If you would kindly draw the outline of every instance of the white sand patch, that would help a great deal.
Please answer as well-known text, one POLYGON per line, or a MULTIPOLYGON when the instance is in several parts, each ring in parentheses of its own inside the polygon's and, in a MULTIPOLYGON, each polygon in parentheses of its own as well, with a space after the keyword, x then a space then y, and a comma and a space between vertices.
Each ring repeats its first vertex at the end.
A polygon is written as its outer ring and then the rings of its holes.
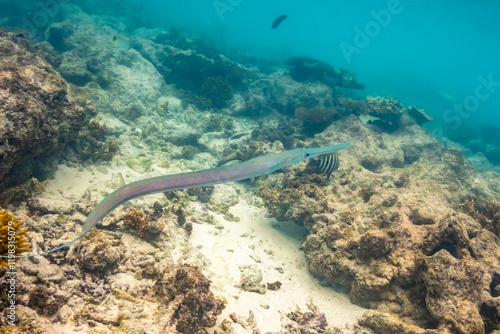
MULTIPOLYGON (((319 307, 320 312, 325 313, 329 325, 342 328, 347 324, 356 324, 364 309, 350 303, 348 297, 327 287, 322 287, 309 272, 305 263, 304 254, 299 248, 307 233, 304 228, 292 222, 278 222, 272 218, 266 217, 266 210, 251 203, 255 196, 241 184, 232 184, 240 193, 240 203, 230 208, 230 212, 242 220, 238 222, 226 221, 221 215, 215 214, 217 224, 195 224, 193 232, 189 240, 192 246, 211 262, 203 269, 204 274, 212 281, 211 289, 216 296, 226 298, 227 304, 222 315, 218 317, 218 325, 233 312, 239 317, 248 318, 250 309, 254 314, 257 328, 264 332, 282 330, 280 319, 288 312, 295 310, 297 306, 303 311, 307 311, 307 303, 311 302, 319 307), (234 285, 240 283, 241 274, 239 265, 256 265, 263 275, 262 284, 278 281, 282 283, 281 289, 274 291, 268 290, 265 294, 243 291, 234 285)), ((65 198, 77 202, 89 190, 96 191, 102 195, 119 187, 120 179, 117 173, 122 173, 128 182, 160 174, 160 169, 141 175, 132 171, 129 167, 114 160, 110 166, 82 168, 59 166, 54 179, 50 181, 42 197, 53 199, 65 198)), ((133 245, 136 250, 150 251, 155 248, 137 242, 133 237, 125 234, 122 239, 126 245, 133 245)), ((136 203, 149 203, 164 197, 162 193, 138 199, 136 203)), ((186 251, 185 246, 177 243, 177 249, 169 254, 175 258, 179 257, 186 251)), ((244 328, 238 324, 232 324, 237 334, 252 332, 249 328, 244 328)), ((200 210, 205 206, 198 202, 191 202, 192 207, 200 210)))
MULTIPOLYGON (((292 222, 278 222, 274 219, 266 218, 264 209, 241 202, 229 210, 236 216, 241 217, 241 222, 229 222, 217 215, 217 219, 225 228, 221 230, 212 224, 194 225, 191 241, 194 247, 199 247, 199 251, 211 260, 211 264, 203 272, 212 282, 211 289, 217 296, 226 298, 228 303, 219 319, 219 323, 233 312, 247 319, 249 310, 253 311, 258 328, 263 332, 282 330, 280 317, 298 306, 304 311, 308 310, 306 304, 312 301, 326 317, 329 325, 342 328, 347 324, 356 324, 358 319, 365 310, 350 303, 348 297, 327 287, 322 287, 307 269, 303 252, 298 249, 305 237, 305 230, 292 222), (283 284, 280 289, 275 291, 269 290, 264 294, 242 291, 234 286, 240 282, 240 274, 239 265, 256 265, 262 272, 264 284, 279 281, 283 284)), ((248 330, 235 323, 234 327, 238 333, 247 333, 248 330)))

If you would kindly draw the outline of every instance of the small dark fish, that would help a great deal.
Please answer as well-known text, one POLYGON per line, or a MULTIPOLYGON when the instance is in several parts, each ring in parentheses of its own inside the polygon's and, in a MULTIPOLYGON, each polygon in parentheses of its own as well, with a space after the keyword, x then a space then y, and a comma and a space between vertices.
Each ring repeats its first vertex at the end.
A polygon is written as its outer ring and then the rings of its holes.
POLYGON ((322 174, 324 174, 329 178, 333 172, 339 168, 339 158, 337 154, 331 154, 323 157, 320 162, 318 168, 322 174))
POLYGON ((288 16, 289 15, 282 15, 275 19, 275 20, 272 25, 272 29, 276 29, 288 16))

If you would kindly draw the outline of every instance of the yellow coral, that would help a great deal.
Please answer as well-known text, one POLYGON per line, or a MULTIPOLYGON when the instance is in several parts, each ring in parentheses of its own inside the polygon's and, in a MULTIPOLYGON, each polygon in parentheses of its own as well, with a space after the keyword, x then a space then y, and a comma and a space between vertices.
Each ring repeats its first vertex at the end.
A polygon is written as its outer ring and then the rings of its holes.
MULTIPOLYGON (((23 222, 19 220, 10 213, 5 211, 4 209, 0 209, 0 255, 5 256, 9 256, 9 247, 14 250, 13 256, 17 256, 30 250, 30 244, 27 239, 27 228, 20 228, 23 222)), ((0 260, 0 269, 4 266, 7 267, 11 264, 13 260, 2 257, 0 260)), ((15 258, 15 262, 17 263, 19 259, 15 258)))

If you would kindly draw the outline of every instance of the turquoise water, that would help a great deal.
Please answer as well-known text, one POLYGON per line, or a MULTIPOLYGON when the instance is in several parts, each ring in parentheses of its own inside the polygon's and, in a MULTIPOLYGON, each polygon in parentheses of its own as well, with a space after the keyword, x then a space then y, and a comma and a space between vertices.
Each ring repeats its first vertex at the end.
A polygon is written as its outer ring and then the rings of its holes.
POLYGON ((222 46, 233 48, 261 57, 282 60, 298 54, 320 59, 336 67, 346 68, 357 73, 360 80, 366 84, 366 94, 392 97, 400 100, 406 105, 416 105, 423 108, 443 126, 455 128, 464 124, 500 124, 500 67, 498 59, 500 52, 500 3, 492 1, 358 1, 354 3, 343 1, 270 1, 221 0, 217 1, 184 1, 180 3, 169 1, 135 1, 142 9, 140 18, 158 25, 172 25, 205 32, 222 46), (485 98, 474 99, 476 87, 490 76, 496 84, 485 98), (451 101, 441 96, 440 91, 447 92, 463 105, 463 114, 453 109, 451 101), (270 30, 272 21, 281 14, 290 15, 277 30, 270 30), (355 40, 360 31, 367 33, 369 38, 355 40), (357 50, 346 51, 341 48, 347 44, 357 50))
POLYGON ((343 1, 269 1, 258 0, 160 1, 156 0, 140 1, 43 0, 20 2, 3 0, 2 24, 27 28, 35 41, 43 41, 45 30, 50 24, 62 20, 60 4, 76 4, 88 14, 123 22, 127 36, 134 36, 140 28, 177 29, 202 36, 210 44, 230 57, 237 55, 252 56, 281 63, 291 56, 305 56, 318 59, 338 68, 343 68, 356 73, 358 80, 366 85, 366 90, 348 93, 361 98, 368 96, 389 96, 399 100, 406 106, 415 105, 433 117, 435 121, 427 125, 439 137, 443 135, 475 152, 491 150, 487 145, 500 145, 500 98, 500 66, 498 60, 500 53, 500 3, 493 1, 448 1, 410 0, 358 1, 354 3, 343 1), (283 13, 289 15, 277 29, 271 29, 272 21, 283 13), (482 142, 474 149, 470 141, 476 139, 482 142))

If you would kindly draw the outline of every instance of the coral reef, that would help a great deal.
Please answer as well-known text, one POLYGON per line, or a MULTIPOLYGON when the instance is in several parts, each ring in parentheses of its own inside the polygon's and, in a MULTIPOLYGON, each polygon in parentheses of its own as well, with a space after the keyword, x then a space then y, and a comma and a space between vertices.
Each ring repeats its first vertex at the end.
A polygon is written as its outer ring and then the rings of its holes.
POLYGON ((410 158, 415 147, 424 143, 413 142, 417 124, 411 126, 411 132, 401 127, 401 134, 383 140, 388 134, 381 132, 377 136, 363 132, 369 125, 362 125, 351 116, 334 123, 315 140, 351 133, 354 146, 359 139, 363 143, 361 149, 352 148, 337 173, 340 177, 334 184, 325 186, 311 175, 296 170, 296 177, 275 175, 269 178, 276 180, 261 185, 258 192, 273 216, 280 220, 301 221, 310 232, 303 246, 308 266, 313 273, 325 282, 348 288, 352 302, 380 312, 367 314, 360 323, 382 333, 431 333, 483 333, 498 327, 495 295, 498 282, 498 261, 490 260, 500 253, 499 243, 485 241, 494 238, 493 218, 485 219, 487 211, 489 217, 497 217, 497 207, 491 200, 498 188, 474 185, 479 174, 456 151, 428 143, 433 150, 418 148, 419 156, 426 156, 425 160, 410 158), (372 174, 373 166, 366 159, 379 143, 389 144, 396 139, 404 150, 403 164, 391 166, 387 159, 391 147, 383 147, 386 167, 376 169, 376 174, 372 174), (471 194, 478 196, 484 205, 477 211, 469 201, 461 208, 477 220, 455 210, 471 194), (428 166, 433 166, 432 171, 422 173, 428 166), (437 179, 445 181, 439 185, 435 183, 437 179), (397 174, 395 168, 405 168, 397 174))
POLYGON ((204 81, 202 85, 202 89, 204 96, 210 100, 214 108, 220 108, 225 106, 227 101, 231 99, 233 95, 233 90, 227 79, 219 76, 215 77, 207 77, 204 81))
POLYGON ((319 82, 327 86, 334 87, 340 87, 356 89, 364 89, 364 85, 356 81, 355 75, 347 70, 342 69, 338 71, 334 70, 331 66, 318 60, 307 57, 291 57, 286 62, 290 69, 289 72, 290 76, 297 82, 319 82))
POLYGON ((102 276, 107 274, 111 270, 117 267, 118 262, 123 255, 124 250, 123 247, 123 243, 118 239, 112 237, 102 231, 94 228, 91 232, 89 232, 81 244, 81 248, 80 259, 83 269, 89 272, 97 274, 102 276))
POLYGON ((186 145, 182 147, 182 158, 189 160, 192 160, 199 151, 198 148, 195 147, 191 145, 186 145))
POLYGON ((425 123, 429 122, 433 120, 433 118, 425 113, 422 109, 418 109, 418 108, 414 106, 407 107, 407 111, 410 116, 414 118, 417 123, 417 124, 421 125, 425 123))
POLYGON ((243 265, 238 267, 241 273, 240 283, 236 286, 245 291, 254 292, 262 294, 265 294, 267 286, 264 284, 262 282, 263 277, 261 272, 256 265, 243 265))
POLYGON ((472 154, 482 153, 488 160, 491 164, 500 165, 500 128, 494 125, 486 124, 473 127, 463 124, 458 132, 455 128, 449 128, 444 131, 445 137, 452 141, 461 145, 467 153, 472 154))
MULTIPOLYGON (((342 333, 339 317, 302 300, 287 300, 291 289, 317 285, 294 275, 308 269, 319 278, 325 292, 328 284, 348 291, 352 302, 371 309, 354 325, 363 310, 350 304, 350 333, 494 333, 500 329, 499 203, 500 181, 493 173, 477 173, 458 150, 443 146, 420 126, 432 119, 417 107, 404 108, 396 99, 376 97, 355 100, 345 88, 363 89, 352 73, 306 57, 292 57, 286 66, 235 53, 227 57, 200 36, 173 28, 167 31, 128 17, 114 17, 113 8, 127 16, 131 7, 112 1, 99 10, 88 0, 59 5, 58 15, 47 21, 46 30, 36 36, 44 41, 31 47, 21 33, 0 33, 0 136, 0 189, 0 203, 15 211, 29 227, 34 251, 52 249, 76 237, 93 204, 118 187, 117 173, 130 180, 211 167, 293 148, 352 142, 352 149, 340 152, 341 164, 329 180, 314 173, 316 159, 255 180, 145 197, 130 204, 124 217, 110 215, 84 239, 78 257, 69 249, 19 262, 18 289, 19 331, 32 332, 56 331, 129 332, 233 333, 237 331, 265 332, 259 326, 282 326, 283 333, 342 333), (9 185, 46 178, 59 162, 65 164, 43 194, 47 181, 32 181, 3 191, 9 185), (305 253, 287 263, 290 251, 276 247, 278 237, 305 253), (111 42, 117 34, 131 40, 129 50, 118 48, 111 42), (293 228, 274 222, 273 218, 298 222, 293 228), (238 261, 225 266, 219 262, 234 255, 238 261)), ((484 127, 484 134, 452 133, 473 152, 483 152, 492 161, 498 161, 498 128, 484 127)), ((3 16, 16 17, 15 12, 30 13, 29 6, 14 2, 3 16)), ((5 328, 5 294, 0 294, 0 332, 5 328)), ((311 293, 311 297, 331 306, 328 294, 311 293)))
MULTIPOLYGON (((3 209, 0 209, 0 255, 5 256, 14 255, 12 256, 17 256, 29 251, 31 245, 28 241, 27 228, 22 228, 23 222, 19 220, 19 219, 3 209)), ((17 258, 11 260, 3 257, 0 260, 0 269, 3 267, 8 267, 12 264, 20 262, 17 258)))
POLYGON ((123 222, 124 226, 131 230, 133 230, 139 237, 143 238, 148 230, 149 228, 149 222, 146 216, 143 211, 134 208, 126 213, 123 218, 123 222))
POLYGON ((356 116, 368 114, 369 110, 369 104, 367 100, 356 100, 349 98, 341 97, 336 102, 336 108, 340 111, 343 116, 351 114, 358 115, 356 116))
POLYGON ((12 34, 0 32, 0 140, 3 144, 0 149, 1 160, 0 167, 0 188, 21 183, 33 176, 39 179, 44 179, 54 171, 57 158, 65 145, 83 125, 86 117, 86 110, 74 102, 77 96, 73 93, 70 87, 52 67, 31 51, 27 41, 12 34))
POLYGON ((203 203, 207 203, 209 202, 214 191, 214 186, 208 186, 210 187, 195 188, 191 188, 187 190, 187 193, 191 196, 196 196, 198 201, 199 201, 203 203))
POLYGON ((300 120, 304 121, 304 133, 309 134, 309 135, 321 132, 329 126, 333 120, 339 117, 337 111, 334 107, 326 108, 318 108, 320 107, 309 108, 299 107, 295 109, 295 117, 300 120))
POLYGON ((20 202, 42 193, 50 180, 46 180, 40 183, 36 178, 31 178, 29 182, 18 186, 12 187, 0 193, 0 205, 6 206, 11 203, 17 204, 20 202))
POLYGON ((221 55, 209 55, 214 58, 210 58, 205 55, 192 51, 181 51, 164 48, 164 53, 159 53, 155 56, 169 73, 165 78, 168 83, 174 83, 184 89, 197 89, 201 88, 206 78, 211 77, 221 77, 226 79, 231 86, 236 87, 242 84, 243 80, 250 75, 247 70, 240 65, 233 62, 221 55))
POLYGON ((192 334, 198 333, 202 327, 210 327, 215 325, 216 317, 220 314, 224 307, 223 301, 214 297, 212 292, 209 290, 210 282, 197 268, 187 265, 182 265, 176 268, 166 268, 161 277, 154 286, 155 295, 162 300, 164 305, 166 314, 171 316, 169 326, 171 326, 181 333, 192 334))
POLYGON ((107 126, 93 119, 87 125, 83 126, 73 139, 65 148, 63 154, 68 161, 76 162, 89 161, 95 162, 104 161, 110 161, 114 156, 118 154, 118 142, 114 139, 107 139, 108 130, 107 126))
POLYGON ((284 326, 288 333, 308 333, 312 334, 327 333, 335 333, 334 329, 327 329, 328 324, 324 314, 319 312, 318 307, 310 303, 307 306, 309 310, 304 312, 299 309, 288 313, 287 312, 286 316, 290 321, 284 326))
POLYGON ((400 127, 400 119, 404 110, 402 106, 398 101, 391 98, 374 97, 368 96, 367 100, 369 107, 368 114, 373 117, 377 118, 377 119, 369 121, 369 124, 373 124, 388 132, 392 132, 396 130, 400 127))

